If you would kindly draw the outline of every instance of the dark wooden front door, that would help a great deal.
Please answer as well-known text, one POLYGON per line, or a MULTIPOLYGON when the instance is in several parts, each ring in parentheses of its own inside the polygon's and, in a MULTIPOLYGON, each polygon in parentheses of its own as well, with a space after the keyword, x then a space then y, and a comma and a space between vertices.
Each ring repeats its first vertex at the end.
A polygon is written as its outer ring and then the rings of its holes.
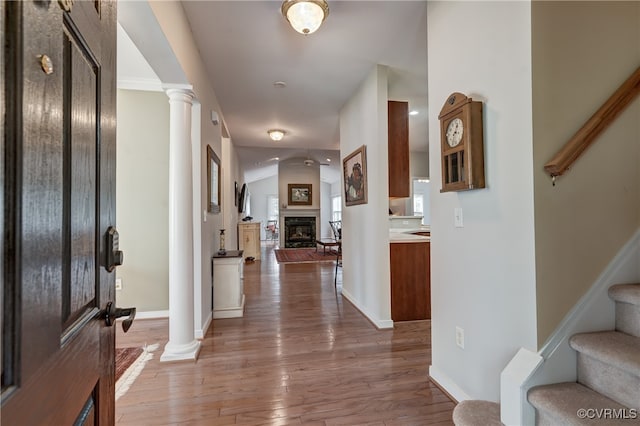
POLYGON ((1 2, 2 52, 2 195, 3 208, 2 227, 2 423, 8 425, 29 425, 114 424, 114 327, 106 326, 103 312, 108 302, 114 300, 114 273, 107 271, 107 228, 115 224, 115 113, 116 5, 113 1, 27 0, 1 2))

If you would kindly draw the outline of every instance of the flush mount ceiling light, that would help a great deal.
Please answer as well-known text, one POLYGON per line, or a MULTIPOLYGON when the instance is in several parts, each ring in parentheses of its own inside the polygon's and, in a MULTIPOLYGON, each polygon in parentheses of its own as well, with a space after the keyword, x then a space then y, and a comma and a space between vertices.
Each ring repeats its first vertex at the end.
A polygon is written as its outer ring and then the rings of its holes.
POLYGON ((302 34, 310 34, 316 31, 329 14, 329 8, 326 0, 285 0, 282 5, 281 9, 282 13, 296 31, 302 34))
POLYGON ((278 141, 282 140, 285 134, 286 133, 282 130, 276 129, 271 129, 266 133, 268 133, 270 138, 274 141, 278 141))

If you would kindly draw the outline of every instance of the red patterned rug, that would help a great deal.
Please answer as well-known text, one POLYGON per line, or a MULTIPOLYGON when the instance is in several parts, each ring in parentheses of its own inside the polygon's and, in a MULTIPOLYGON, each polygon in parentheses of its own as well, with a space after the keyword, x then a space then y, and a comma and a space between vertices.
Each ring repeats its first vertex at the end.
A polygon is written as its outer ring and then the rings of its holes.
POLYGON ((115 380, 117 381, 122 375, 134 362, 143 352, 143 348, 133 348, 116 348, 115 357, 115 380))
POLYGON ((321 248, 317 250, 314 248, 300 248, 296 249, 276 249, 275 252, 276 260, 280 263, 307 263, 328 261, 335 262, 336 260, 336 254, 333 250, 327 249, 325 254, 321 248))

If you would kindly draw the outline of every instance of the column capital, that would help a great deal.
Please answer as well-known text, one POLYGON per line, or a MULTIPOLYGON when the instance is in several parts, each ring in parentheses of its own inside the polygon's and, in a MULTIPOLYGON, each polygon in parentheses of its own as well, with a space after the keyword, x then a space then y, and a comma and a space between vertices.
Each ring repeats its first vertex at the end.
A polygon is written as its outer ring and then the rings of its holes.
POLYGON ((191 104, 193 99, 195 98, 195 94, 191 88, 182 86, 180 87, 162 86, 165 92, 171 101, 176 100, 186 102, 191 104))

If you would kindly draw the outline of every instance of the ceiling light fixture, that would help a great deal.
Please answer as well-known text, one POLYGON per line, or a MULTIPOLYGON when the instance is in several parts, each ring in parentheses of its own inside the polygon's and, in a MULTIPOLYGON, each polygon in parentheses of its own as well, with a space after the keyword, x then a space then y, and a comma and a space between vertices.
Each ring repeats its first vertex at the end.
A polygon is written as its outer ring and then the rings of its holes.
POLYGON ((416 110, 413 110, 409 112, 409 115, 414 116, 419 114, 420 113, 416 110))
POLYGON ((267 132, 269 136, 273 141, 278 141, 282 140, 285 134, 286 133, 282 130, 276 129, 271 129, 267 132))
POLYGON ((310 34, 316 31, 329 14, 329 6, 325 0, 285 0, 282 4, 281 11, 283 15, 294 29, 301 34, 310 34))

